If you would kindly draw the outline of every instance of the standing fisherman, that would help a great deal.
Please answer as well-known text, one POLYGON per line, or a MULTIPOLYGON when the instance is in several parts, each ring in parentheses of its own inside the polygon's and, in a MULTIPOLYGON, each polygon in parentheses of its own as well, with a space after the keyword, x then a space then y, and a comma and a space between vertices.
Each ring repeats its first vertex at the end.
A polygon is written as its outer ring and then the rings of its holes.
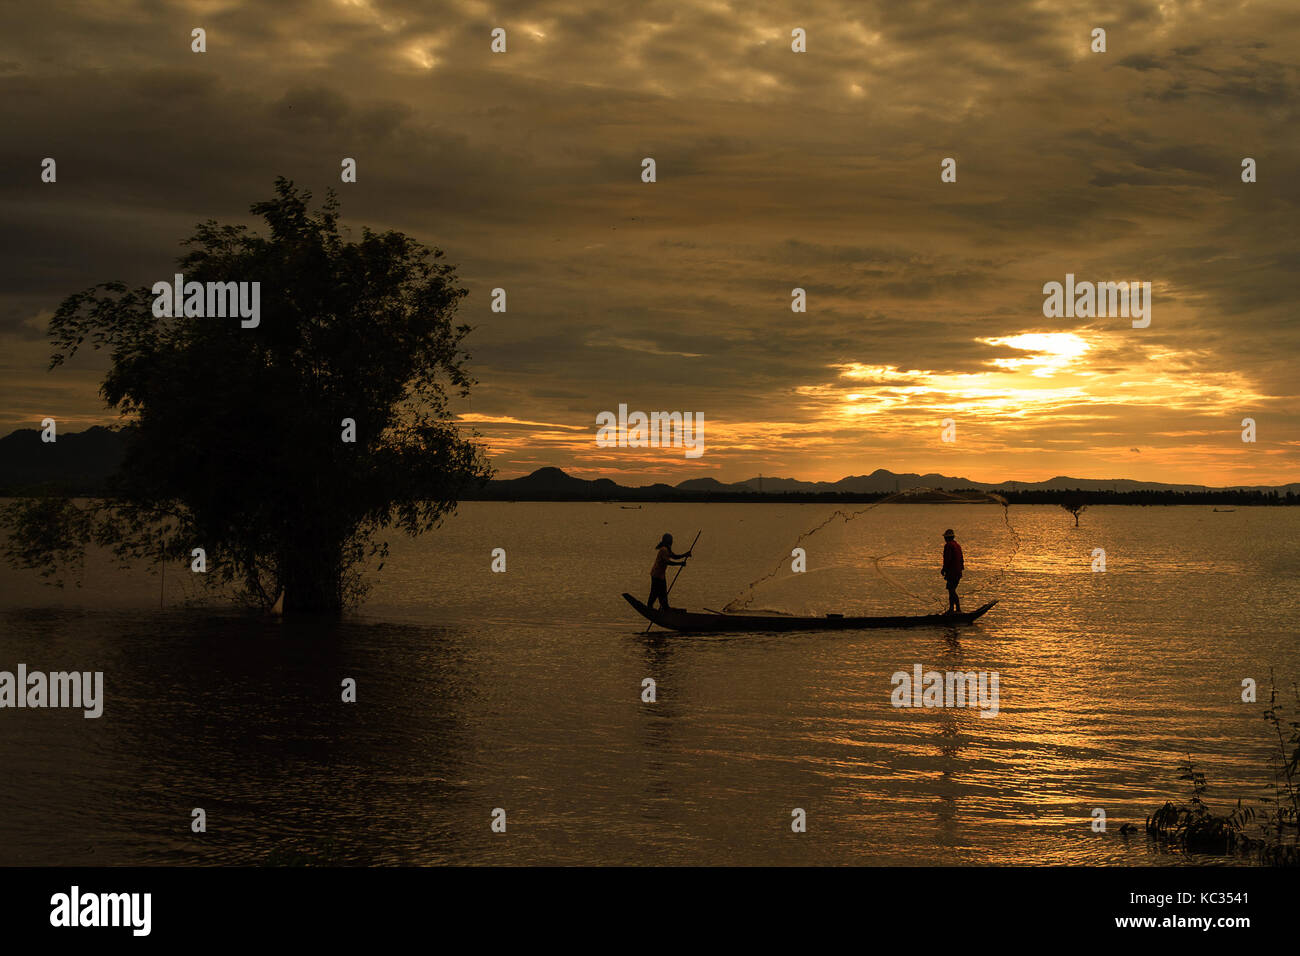
POLYGON ((691 557, 692 550, 680 555, 672 551, 673 536, 666 532, 656 547, 656 556, 651 572, 651 592, 646 606, 653 609, 655 600, 659 599, 664 610, 671 610, 668 601, 668 588, 666 578, 666 571, 669 566, 685 566, 685 559, 691 557))
POLYGON ((943 535, 945 542, 943 553, 943 562, 941 573, 946 582, 949 601, 948 613, 961 613, 960 600, 957 594, 957 587, 964 570, 964 561, 961 547, 955 540, 955 532, 951 529, 946 529, 943 535))

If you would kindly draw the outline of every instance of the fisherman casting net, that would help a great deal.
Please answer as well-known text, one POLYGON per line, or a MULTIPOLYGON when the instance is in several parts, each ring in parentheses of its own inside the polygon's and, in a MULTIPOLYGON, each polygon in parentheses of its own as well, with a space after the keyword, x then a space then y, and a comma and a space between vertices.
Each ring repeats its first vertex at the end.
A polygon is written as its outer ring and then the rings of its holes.
POLYGON ((977 491, 950 492, 916 487, 861 506, 815 511, 818 515, 809 528, 783 547, 774 547, 771 569, 751 582, 723 609, 728 613, 765 612, 818 616, 829 612, 864 616, 942 613, 947 607, 947 591, 941 571, 944 529, 953 528, 964 552, 965 570, 958 589, 964 611, 996 598, 1002 581, 1012 569, 1020 544, 1006 500, 995 494, 977 491))

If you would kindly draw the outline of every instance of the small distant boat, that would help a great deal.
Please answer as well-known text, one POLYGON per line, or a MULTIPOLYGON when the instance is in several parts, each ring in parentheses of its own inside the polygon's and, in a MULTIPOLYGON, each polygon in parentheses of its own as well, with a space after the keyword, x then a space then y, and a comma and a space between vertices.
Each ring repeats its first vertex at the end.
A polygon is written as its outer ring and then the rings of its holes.
POLYGON ((959 614, 936 614, 916 616, 872 617, 855 617, 832 614, 821 617, 751 614, 701 613, 675 609, 666 612, 661 608, 653 610, 629 594, 623 593, 623 597, 640 614, 648 620, 665 628, 683 632, 847 630, 931 626, 951 626, 971 624, 997 604, 996 599, 971 612, 959 614))
POLYGON ((643 506, 639 505, 633 506, 621 505, 621 510, 641 510, 643 506))
POLYGON ((1235 509, 1220 509, 1216 507, 1213 510, 1214 513, 1231 513, 1235 512, 1235 509))

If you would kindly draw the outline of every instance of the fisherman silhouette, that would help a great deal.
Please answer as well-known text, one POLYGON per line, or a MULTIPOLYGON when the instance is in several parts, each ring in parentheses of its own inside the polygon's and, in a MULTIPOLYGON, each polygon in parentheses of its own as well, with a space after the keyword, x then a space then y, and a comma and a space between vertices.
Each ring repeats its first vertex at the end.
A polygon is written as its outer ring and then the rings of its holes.
POLYGON ((945 579, 948 593, 949 605, 947 613, 961 613, 960 600, 957 594, 957 587, 964 570, 964 561, 961 547, 955 540, 955 532, 951 529, 946 529, 943 535, 945 541, 941 574, 945 579))
POLYGON ((691 550, 681 555, 672 551, 673 536, 666 532, 656 546, 656 556, 651 572, 651 591, 646 607, 653 609, 656 598, 660 601, 662 609, 671 610, 668 601, 668 590, 666 578, 666 569, 671 566, 685 566, 685 560, 692 555, 691 550))

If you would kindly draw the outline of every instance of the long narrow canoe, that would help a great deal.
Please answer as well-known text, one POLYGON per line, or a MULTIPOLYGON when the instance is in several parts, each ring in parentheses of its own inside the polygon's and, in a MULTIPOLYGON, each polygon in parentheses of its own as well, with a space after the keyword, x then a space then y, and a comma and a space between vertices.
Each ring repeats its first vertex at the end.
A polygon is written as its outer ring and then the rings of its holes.
POLYGON ((628 593, 622 595, 639 614, 653 623, 665 628, 682 632, 781 631, 838 630, 932 626, 948 627, 971 624, 999 602, 993 601, 971 612, 958 614, 935 614, 919 616, 859 617, 828 615, 821 617, 804 617, 776 615, 701 613, 675 609, 666 611, 661 608, 651 609, 628 593))

